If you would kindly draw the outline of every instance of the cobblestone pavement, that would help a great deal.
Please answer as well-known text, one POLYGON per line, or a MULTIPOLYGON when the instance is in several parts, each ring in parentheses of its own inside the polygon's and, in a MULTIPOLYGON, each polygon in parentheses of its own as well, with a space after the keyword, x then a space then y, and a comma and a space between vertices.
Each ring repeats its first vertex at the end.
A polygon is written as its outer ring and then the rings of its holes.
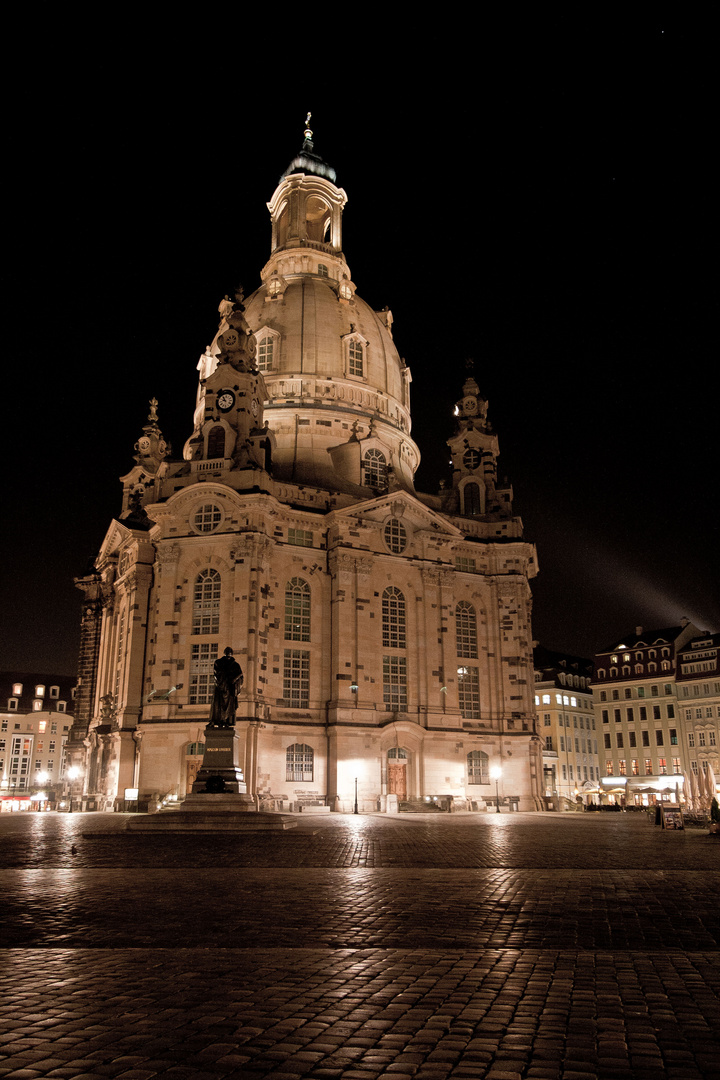
POLYGON ((699 832, 661 833, 641 815, 457 815, 301 817, 298 831, 238 837, 123 835, 123 816, 45 814, 0 817, 1 941, 4 1003, 0 1015, 0 1076, 16 1078, 245 1078, 249 1080, 410 1080, 654 1078, 720 1077, 720 843, 699 832))

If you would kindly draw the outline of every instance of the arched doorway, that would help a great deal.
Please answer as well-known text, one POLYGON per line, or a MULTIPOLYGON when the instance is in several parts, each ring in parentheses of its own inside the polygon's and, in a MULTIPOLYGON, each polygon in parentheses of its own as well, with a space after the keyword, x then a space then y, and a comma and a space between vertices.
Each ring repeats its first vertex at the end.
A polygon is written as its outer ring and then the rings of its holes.
POLYGON ((407 774, 408 760, 408 751, 402 747, 391 747, 387 753, 388 794, 397 796, 398 800, 403 801, 407 799, 408 789, 408 778, 407 774))
POLYGON ((205 746, 204 742, 195 742, 187 745, 185 754, 186 766, 186 793, 190 793, 198 772, 202 764, 205 746))

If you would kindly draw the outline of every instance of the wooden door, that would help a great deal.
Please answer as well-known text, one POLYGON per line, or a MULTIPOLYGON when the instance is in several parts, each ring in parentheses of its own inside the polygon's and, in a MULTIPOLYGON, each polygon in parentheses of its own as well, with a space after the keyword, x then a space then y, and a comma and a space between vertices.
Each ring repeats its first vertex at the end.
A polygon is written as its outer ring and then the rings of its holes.
POLYGON ((388 793, 397 795, 399 800, 405 800, 407 797, 407 785, 406 762, 394 762, 390 761, 388 764, 388 793))
POLYGON ((202 764, 203 759, 201 756, 196 758, 190 758, 186 759, 187 768, 186 769, 186 793, 191 793, 193 784, 197 778, 197 774, 202 764))

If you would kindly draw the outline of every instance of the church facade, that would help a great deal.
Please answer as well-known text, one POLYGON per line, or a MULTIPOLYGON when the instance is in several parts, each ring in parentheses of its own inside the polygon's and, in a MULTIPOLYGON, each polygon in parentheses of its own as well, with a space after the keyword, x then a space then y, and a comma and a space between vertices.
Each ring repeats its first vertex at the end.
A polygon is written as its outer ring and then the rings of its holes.
POLYGON ((375 312, 359 297, 342 249, 342 213, 347 198, 332 169, 316 155, 309 129, 301 152, 286 170, 268 206, 272 229, 271 253, 256 293, 222 300, 217 335, 200 360, 192 430, 181 459, 173 459, 161 432, 155 400, 136 446, 135 465, 123 479, 123 510, 111 524, 92 572, 76 582, 84 595, 79 689, 69 750, 83 770, 82 803, 98 809, 123 809, 127 789, 137 789, 143 806, 187 794, 202 759, 203 734, 213 694, 213 664, 229 645, 244 671, 236 725, 244 750, 244 779, 258 809, 291 809, 314 803, 334 810, 389 811, 430 800, 464 809, 483 809, 496 790, 528 810, 541 808, 542 757, 534 706, 530 586, 537 559, 512 508, 512 490, 497 481, 498 447, 478 385, 469 374, 456 408, 456 432, 448 442, 453 464, 453 485, 433 495, 416 492, 413 479, 421 456, 411 434, 410 372, 393 342, 391 311, 375 312))

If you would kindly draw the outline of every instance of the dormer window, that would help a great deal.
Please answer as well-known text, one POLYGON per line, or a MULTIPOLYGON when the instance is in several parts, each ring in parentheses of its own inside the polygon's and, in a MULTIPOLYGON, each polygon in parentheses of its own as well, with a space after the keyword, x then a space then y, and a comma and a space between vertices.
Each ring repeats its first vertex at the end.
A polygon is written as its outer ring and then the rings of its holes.
POLYGON ((328 267, 324 264, 319 263, 318 266, 318 274, 323 277, 329 277, 329 272, 328 267))
POLYGON ((366 375, 366 356, 368 343, 366 339, 356 332, 354 332, 344 338, 345 362, 346 375, 351 378, 364 379, 366 375))
POLYGON ((387 487, 387 464, 385 456, 379 449, 371 448, 364 454, 362 462, 362 484, 377 490, 385 490, 387 487))
POLYGON ((257 344, 256 353, 256 360, 258 368, 262 372, 277 370, 279 359, 279 351, 280 335, 275 331, 273 331, 268 328, 262 328, 256 335, 257 344))
POLYGON ((352 376, 363 378, 364 373, 364 349, 362 343, 358 341, 351 341, 348 346, 348 373, 352 376))
POLYGON ((13 683, 12 691, 13 695, 18 697, 22 695, 23 688, 23 684, 19 682, 13 683))
POLYGON ((35 695, 38 699, 44 697, 45 693, 45 685, 37 685, 35 688, 35 695))

